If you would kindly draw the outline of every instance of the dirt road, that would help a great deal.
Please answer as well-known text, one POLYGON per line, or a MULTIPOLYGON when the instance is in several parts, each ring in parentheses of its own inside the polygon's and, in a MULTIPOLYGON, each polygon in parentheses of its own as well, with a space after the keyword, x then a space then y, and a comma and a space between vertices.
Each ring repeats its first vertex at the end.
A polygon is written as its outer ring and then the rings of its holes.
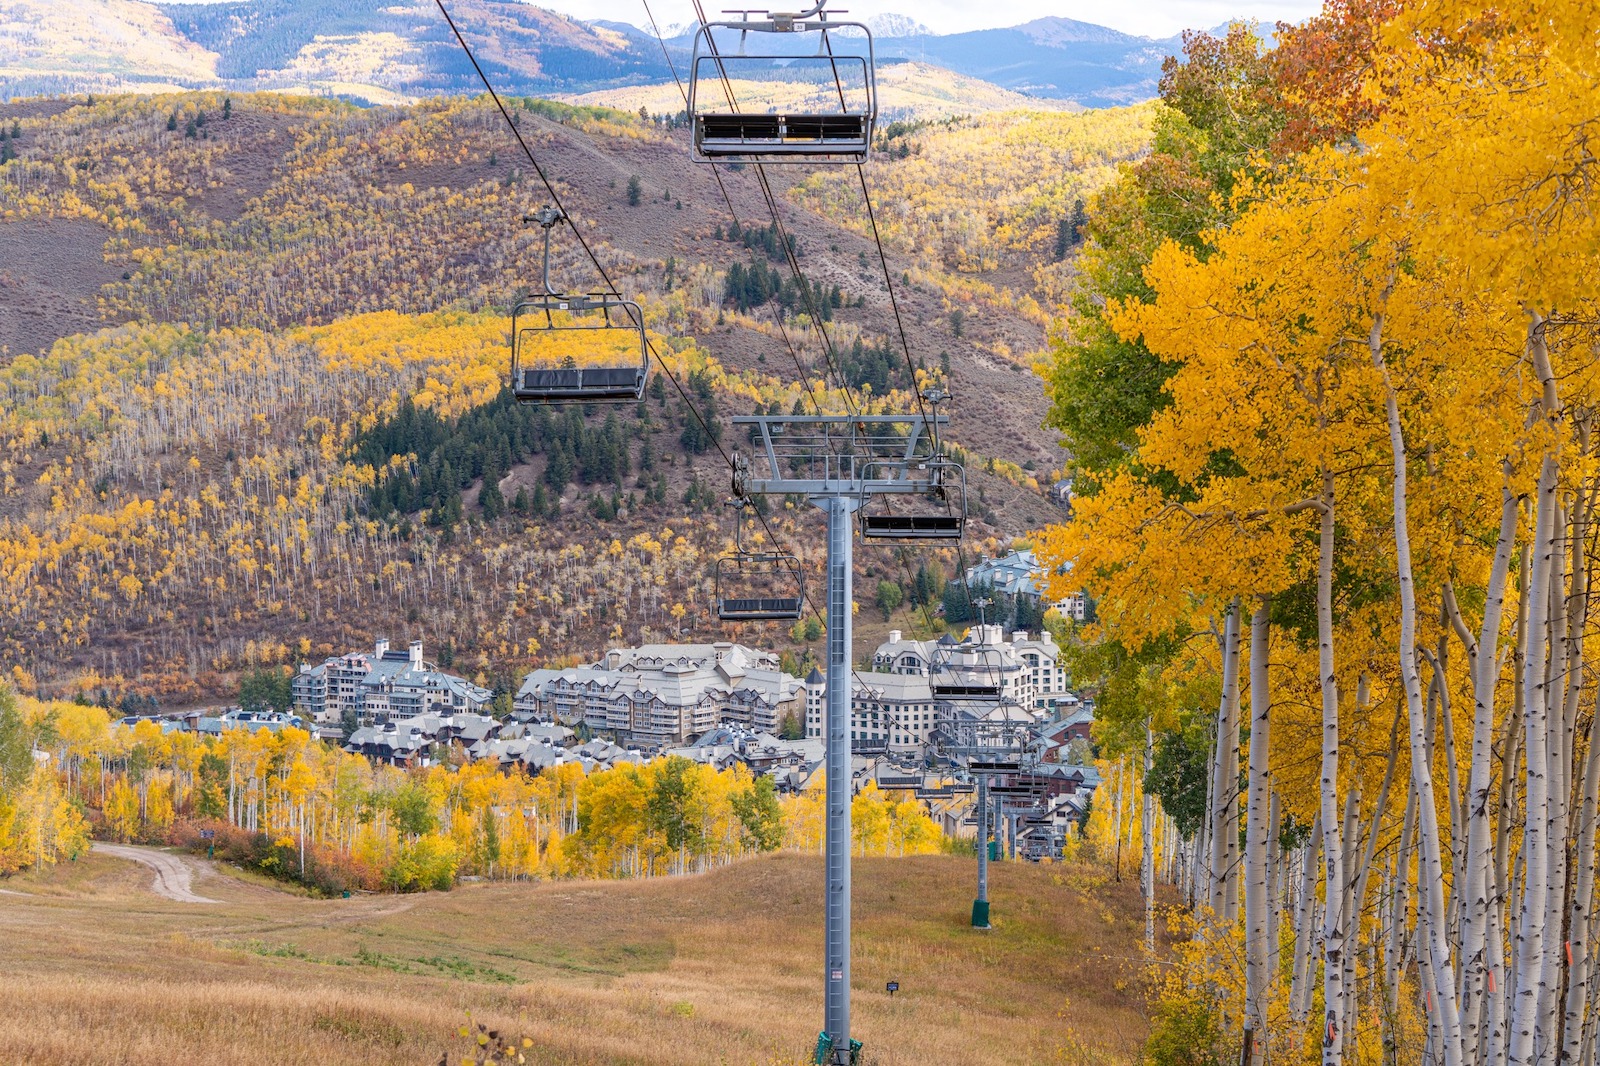
POLYGON ((170 900, 188 903, 215 903, 219 901, 194 894, 191 887, 193 871, 189 860, 180 855, 151 848, 95 842, 92 850, 111 856, 140 863, 154 869, 155 875, 152 891, 170 900))

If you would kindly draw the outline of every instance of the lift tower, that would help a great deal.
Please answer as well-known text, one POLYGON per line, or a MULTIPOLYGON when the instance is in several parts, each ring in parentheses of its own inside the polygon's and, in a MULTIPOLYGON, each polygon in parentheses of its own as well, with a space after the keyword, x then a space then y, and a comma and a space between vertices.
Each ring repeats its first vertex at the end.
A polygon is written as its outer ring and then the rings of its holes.
MULTIPOLYGON (((827 650, 825 721, 826 759, 826 835, 825 1016, 816 1061, 831 1066, 850 1066, 856 1055, 850 1035, 851 783, 850 701, 851 697, 853 515, 872 499, 893 497, 905 511, 917 510, 914 522, 901 523, 918 542, 959 539, 964 528, 965 504, 960 467, 941 456, 938 429, 949 421, 935 412, 931 415, 745 416, 732 418, 733 426, 747 428, 755 454, 735 456, 734 495, 794 494, 805 496, 827 516, 826 606, 827 650)), ((882 530, 863 523, 863 535, 883 537, 882 530)))

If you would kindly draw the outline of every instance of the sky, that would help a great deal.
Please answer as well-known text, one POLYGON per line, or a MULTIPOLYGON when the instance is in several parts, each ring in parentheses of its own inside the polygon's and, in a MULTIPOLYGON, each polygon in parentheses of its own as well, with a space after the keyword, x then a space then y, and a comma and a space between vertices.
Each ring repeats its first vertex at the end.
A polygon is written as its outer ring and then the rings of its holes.
MULTIPOLYGON (((1107 3, 1102 0, 1016 0, 1002 4, 989 4, 974 0, 838 0, 848 19, 882 13, 898 13, 910 16, 937 33, 953 33, 977 29, 1012 26, 1047 16, 1060 16, 1150 37, 1167 38, 1189 28, 1210 28, 1236 18, 1255 19, 1268 26, 1279 20, 1294 22, 1316 13, 1322 6, 1320 0, 1145 0, 1135 3, 1107 3)), ((561 11, 582 19, 606 19, 649 27, 642 0, 536 0, 539 6, 561 11)), ((650 6, 663 29, 693 21, 694 15, 690 0, 650 0, 650 6)), ((701 0, 708 16, 715 19, 733 0, 701 0)), ((779 9, 806 6, 799 3, 785 4, 778 0, 751 0, 779 9)))

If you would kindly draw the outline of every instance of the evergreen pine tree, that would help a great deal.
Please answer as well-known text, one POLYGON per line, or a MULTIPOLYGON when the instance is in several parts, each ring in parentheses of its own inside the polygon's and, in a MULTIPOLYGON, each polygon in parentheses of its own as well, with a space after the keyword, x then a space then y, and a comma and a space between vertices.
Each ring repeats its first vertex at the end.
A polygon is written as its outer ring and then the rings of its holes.
POLYGON ((498 481, 501 476, 499 469, 486 472, 479 496, 479 505, 485 520, 492 521, 502 516, 506 509, 504 497, 498 485, 498 481))

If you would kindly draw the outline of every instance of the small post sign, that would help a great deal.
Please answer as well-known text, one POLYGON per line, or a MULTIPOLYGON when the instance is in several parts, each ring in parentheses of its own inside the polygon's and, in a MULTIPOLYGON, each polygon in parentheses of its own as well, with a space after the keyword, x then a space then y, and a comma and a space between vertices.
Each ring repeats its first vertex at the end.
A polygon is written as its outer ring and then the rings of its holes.
POLYGON ((208 846, 207 855, 208 859, 214 858, 214 841, 215 833, 214 829, 201 829, 198 834, 202 840, 208 841, 208 846))
POLYGON ((892 980, 887 982, 886 989, 891 999, 900 988, 899 981, 892 980))

